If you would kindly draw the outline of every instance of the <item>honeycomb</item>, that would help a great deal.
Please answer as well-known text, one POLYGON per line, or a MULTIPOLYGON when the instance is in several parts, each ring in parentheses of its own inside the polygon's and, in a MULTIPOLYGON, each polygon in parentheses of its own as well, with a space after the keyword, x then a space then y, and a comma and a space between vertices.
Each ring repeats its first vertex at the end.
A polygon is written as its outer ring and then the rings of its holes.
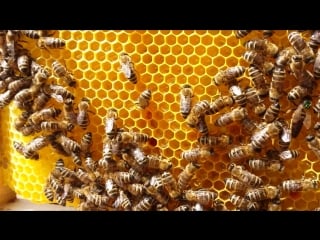
MULTIPOLYGON (((118 126, 150 135, 153 140, 150 152, 159 153, 173 163, 172 173, 176 177, 189 162, 181 158, 181 152, 197 147, 199 134, 197 130, 188 126, 185 119, 180 115, 179 94, 183 84, 189 84, 193 90, 192 104, 205 100, 210 102, 217 96, 230 94, 225 86, 216 86, 212 81, 220 70, 240 65, 248 68, 249 64, 243 58, 245 41, 260 36, 261 32, 253 31, 243 38, 238 40, 232 30, 111 30, 106 31, 58 30, 53 35, 67 41, 64 49, 40 49, 33 39, 26 38, 21 44, 30 51, 31 55, 40 64, 50 68, 53 60, 61 60, 77 81, 77 88, 68 88, 76 97, 76 105, 84 97, 90 99, 89 115, 90 123, 86 131, 91 131, 93 135, 92 151, 94 159, 101 159, 104 136, 104 119, 108 109, 112 107, 118 110, 118 126), (138 75, 138 84, 132 84, 119 69, 119 55, 122 51, 128 53, 131 57, 138 75), (141 92, 150 88, 152 95, 149 106, 142 110, 136 107, 135 102, 141 92)), ((21 112, 12 102, 0 111, 1 140, 0 179, 7 183, 22 198, 38 203, 48 203, 43 191, 48 176, 60 155, 49 147, 39 150, 40 160, 34 161, 23 157, 13 149, 13 141, 29 142, 34 136, 24 136, 14 128, 12 123, 21 112)), ((234 137, 234 141, 229 147, 222 149, 215 149, 214 154, 204 160, 191 182, 192 187, 211 189, 218 193, 218 197, 225 205, 228 210, 236 209, 229 199, 231 191, 225 188, 224 179, 230 177, 228 152, 231 148, 241 144, 244 135, 240 124, 236 123, 217 128, 214 123, 219 114, 206 117, 210 135, 223 133, 234 137)), ((305 140, 307 130, 303 128, 298 138, 292 140, 290 148, 297 149, 300 153, 297 159, 285 162, 285 170, 280 173, 265 171, 256 172, 263 180, 265 184, 278 184, 285 179, 299 179, 303 176, 319 178, 320 163, 314 152, 309 149, 305 140)), ((281 204, 283 210, 310 210, 318 207, 320 196, 318 191, 305 191, 301 192, 283 194, 281 204)), ((287 30, 276 30, 270 40, 282 47, 289 46, 287 30)), ((79 141, 85 132, 78 125, 72 131, 72 138, 79 141)), ((280 103, 282 112, 291 111, 295 106, 284 101, 280 103)), ((249 86, 247 71, 238 85, 249 86)), ((72 170, 73 163, 70 158, 62 157, 72 170)), ((291 88, 290 84, 286 84, 285 93, 291 88)), ((312 119, 316 119, 315 114, 310 111, 312 119)), ((51 100, 48 105, 57 104, 51 100)), ((60 81, 54 78, 53 82, 60 81)), ((313 99, 314 105, 317 99, 313 99)))

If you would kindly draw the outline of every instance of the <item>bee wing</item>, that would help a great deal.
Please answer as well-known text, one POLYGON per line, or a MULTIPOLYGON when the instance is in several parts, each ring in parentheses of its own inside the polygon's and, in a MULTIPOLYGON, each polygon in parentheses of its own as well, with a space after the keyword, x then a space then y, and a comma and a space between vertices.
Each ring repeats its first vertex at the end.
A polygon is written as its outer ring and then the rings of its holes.
POLYGON ((124 74, 126 78, 130 78, 131 76, 131 72, 130 65, 126 63, 127 64, 121 64, 121 68, 120 68, 121 70, 124 74))
POLYGON ((113 119, 109 118, 106 120, 106 125, 105 129, 107 130, 105 130, 107 133, 112 131, 114 127, 114 123, 113 119))
POLYGON ((306 115, 305 120, 304 118, 303 124, 306 129, 310 129, 310 128, 312 124, 312 117, 310 112, 307 112, 306 115))
POLYGON ((52 92, 51 97, 54 98, 57 102, 62 103, 64 102, 64 100, 62 96, 54 93, 53 94, 52 92))

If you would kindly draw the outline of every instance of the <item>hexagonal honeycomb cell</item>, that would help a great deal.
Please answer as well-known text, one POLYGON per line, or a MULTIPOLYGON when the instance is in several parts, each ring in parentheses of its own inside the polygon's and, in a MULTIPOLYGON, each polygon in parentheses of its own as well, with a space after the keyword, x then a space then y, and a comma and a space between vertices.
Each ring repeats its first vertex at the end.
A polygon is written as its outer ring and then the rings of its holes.
MULTIPOLYGON (((93 143, 91 150, 93 159, 101 159, 105 135, 104 120, 108 109, 115 108, 118 112, 117 124, 121 128, 148 134, 153 140, 146 152, 156 152, 173 163, 171 172, 176 178, 189 162, 181 158, 181 152, 199 147, 198 139, 201 134, 194 128, 189 127, 180 112, 180 92, 183 85, 189 84, 193 90, 192 105, 204 100, 211 102, 219 96, 229 95, 229 89, 225 86, 216 86, 213 80, 218 73, 234 66, 243 66, 247 69, 250 64, 242 57, 246 50, 244 44, 251 39, 262 39, 262 31, 255 30, 240 39, 235 36, 235 31, 227 30, 166 30, 106 31, 56 30, 51 37, 61 38, 67 43, 63 49, 50 48, 44 49, 38 47, 36 40, 21 35, 21 45, 30 51, 30 55, 40 64, 51 70, 53 60, 60 60, 78 84, 75 88, 69 87, 65 88, 75 96, 74 105, 76 110, 82 98, 90 99, 88 111, 90 122, 87 128, 83 129, 78 125, 67 135, 79 143, 86 132, 92 132, 93 143), (130 56, 138 79, 136 85, 128 80, 120 69, 119 57, 124 51, 130 56), (149 104, 145 109, 137 109, 136 102, 140 93, 149 88, 152 94, 149 104)), ((23 198, 38 203, 48 202, 44 194, 44 187, 50 173, 54 168, 57 159, 63 158, 67 167, 74 169, 74 163, 71 157, 62 155, 48 145, 38 151, 39 160, 27 159, 16 151, 13 146, 14 142, 30 143, 37 134, 25 136, 15 129, 13 123, 21 113, 14 101, 1 109, 0 116, 1 139, 0 180, 7 183, 23 198)), ((215 148, 213 156, 205 158, 190 183, 192 188, 197 189, 203 188, 215 191, 227 210, 236 210, 235 206, 231 203, 229 198, 232 191, 227 189, 224 184, 224 179, 231 176, 229 169, 230 160, 228 153, 232 148, 246 144, 250 136, 244 134, 241 123, 237 121, 229 125, 220 127, 215 125, 216 118, 231 111, 232 107, 227 107, 217 113, 205 117, 209 134, 215 135, 223 133, 232 136, 233 142, 223 148, 215 148)), ((291 140, 290 148, 299 150, 299 158, 285 161, 283 172, 273 172, 266 169, 253 172, 266 184, 279 185, 286 179, 300 179, 304 176, 319 179, 320 164, 318 156, 308 146, 304 138, 309 134, 314 134, 312 127, 303 127, 298 137, 291 140)), ((319 206, 320 195, 313 190, 294 193, 283 193, 281 197, 281 210, 310 210, 319 206)), ((276 30, 268 41, 278 45, 282 49, 290 45, 287 35, 292 31, 276 30)), ((282 117, 290 124, 292 113, 297 107, 284 96, 280 99, 282 117)), ((286 95, 297 82, 288 69, 283 91, 286 95)), ((243 89, 253 85, 247 70, 238 82, 243 89)), ((62 103, 51 98, 46 106, 53 106, 62 109, 62 103)), ((314 124, 317 120, 317 115, 310 109, 306 109, 307 114, 312 120, 314 124)), ((49 81, 53 84, 64 84, 60 79, 51 75, 49 81)), ((250 112, 248 116, 258 123, 262 120, 250 112)), ((299 32, 305 39, 309 39, 311 32, 299 32)), ((264 102, 267 107, 271 106, 271 101, 265 97, 264 102)), ((317 104, 317 97, 312 96, 312 104, 317 104)), ((305 67, 313 72, 311 63, 305 67)), ((76 207, 79 202, 67 203, 76 207)), ((271 76, 266 78, 270 85, 271 76)))

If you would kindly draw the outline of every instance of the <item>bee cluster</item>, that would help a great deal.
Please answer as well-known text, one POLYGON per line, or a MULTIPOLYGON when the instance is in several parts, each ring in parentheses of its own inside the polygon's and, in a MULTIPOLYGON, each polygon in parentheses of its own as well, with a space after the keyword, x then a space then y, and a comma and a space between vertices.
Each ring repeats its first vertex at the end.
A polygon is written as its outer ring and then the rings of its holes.
MULTIPOLYGON (((274 30, 238 30, 233 32, 233 38, 241 42, 244 51, 239 65, 230 64, 213 75, 212 84, 221 92, 210 101, 208 96, 199 96, 199 87, 187 82, 171 89, 177 93, 180 86, 180 114, 185 125, 198 136, 191 149, 184 149, 178 157, 178 166, 152 148, 157 140, 150 134, 130 130, 132 124, 117 124, 124 119, 118 117, 119 108, 105 108, 104 121, 104 137, 100 157, 95 156, 93 146, 94 133, 87 130, 90 124, 90 99, 86 97, 80 98, 77 105, 74 93, 78 84, 71 73, 59 60, 50 60, 51 68, 41 66, 26 48, 24 39, 44 51, 64 49, 66 43, 62 38, 53 37, 57 32, 38 30, 5 30, 0 32, 1 67, 0 72, 0 109, 4 108, 12 101, 20 112, 14 122, 14 128, 24 136, 36 137, 25 144, 14 138, 13 147, 23 158, 35 160, 41 159, 41 149, 49 147, 59 155, 45 183, 44 194, 49 201, 65 206, 69 203, 81 210, 131 210, 135 211, 158 210, 198 211, 205 210, 265 210, 274 211, 285 210, 282 203, 286 197, 297 192, 319 190, 319 180, 308 172, 300 175, 291 173, 292 165, 300 161, 304 154, 298 146, 304 145, 309 149, 308 160, 315 161, 320 155, 320 120, 320 99, 317 93, 320 74, 320 30, 311 31, 289 30, 284 41, 274 41, 274 30), (209 187, 208 181, 200 183, 205 176, 212 183, 212 175, 202 176, 203 170, 218 166, 218 159, 229 164, 223 169, 212 169, 225 180, 217 180, 224 188, 215 183, 209 187), (77 141, 71 133, 80 134, 77 141), (76 133, 77 127, 84 132, 76 133)), ((142 89, 134 104, 143 116, 154 109, 153 105, 148 107, 155 87, 141 88, 140 76, 129 54, 124 51, 118 55, 120 65, 118 69, 132 85, 142 89)), ((176 112, 179 116, 179 108, 171 108, 176 112)), ((151 129, 139 129, 147 132, 151 129)), ((147 82, 148 77, 142 76, 147 82)))
MULTIPOLYGON (((303 36, 303 31, 289 31, 288 36, 289 47, 281 47, 272 42, 272 30, 254 31, 262 36, 250 39, 251 30, 236 30, 234 35, 242 41, 245 49, 243 57, 248 66, 232 66, 217 73, 213 79, 214 84, 222 89, 226 87, 229 94, 217 97, 211 102, 206 100, 198 102, 191 106, 192 91, 190 86, 183 86, 181 92, 181 114, 186 120, 188 126, 197 130, 201 134, 198 139, 199 149, 191 154, 184 151, 182 155, 188 160, 197 163, 205 161, 215 152, 215 148, 221 145, 227 149, 230 162, 228 170, 231 174, 231 178, 225 178, 225 187, 230 193, 229 200, 237 210, 264 210, 277 211, 281 210, 281 199, 285 192, 295 192, 319 189, 319 183, 317 178, 286 179, 274 184, 265 183, 258 175, 262 172, 283 173, 287 162, 297 159, 301 153, 290 146, 304 130, 311 132, 305 139, 308 143, 308 147, 319 157, 319 139, 317 135, 319 127, 318 121, 311 130, 312 120, 311 106, 314 96, 318 97, 315 91, 319 77, 320 59, 319 49, 320 43, 320 31, 305 32, 310 33, 309 37, 303 36), (210 115, 214 115, 214 126, 219 128, 229 126, 234 123, 239 124, 243 135, 239 142, 226 134, 209 134, 213 126, 208 125, 210 115), (249 78, 242 77, 247 70, 249 78), (243 80, 246 84, 242 84, 243 80)), ((313 109, 319 115, 319 97, 313 109)))

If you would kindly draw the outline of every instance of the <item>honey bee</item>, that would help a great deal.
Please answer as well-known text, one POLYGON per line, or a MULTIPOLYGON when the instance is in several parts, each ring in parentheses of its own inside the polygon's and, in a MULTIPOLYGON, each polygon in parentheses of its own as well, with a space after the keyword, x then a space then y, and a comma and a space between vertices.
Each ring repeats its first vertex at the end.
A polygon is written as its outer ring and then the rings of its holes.
POLYGON ((271 102, 275 102, 279 101, 279 100, 282 95, 283 91, 283 87, 284 81, 286 77, 286 73, 284 69, 277 67, 273 70, 271 84, 269 90, 269 98, 271 102))
POLYGON ((267 210, 270 211, 281 211, 282 209, 281 204, 281 200, 277 198, 275 199, 274 199, 268 202, 267 210))
MULTIPOLYGON (((112 108, 108 109, 107 115, 105 119, 105 132, 107 135, 109 139, 113 139, 117 134, 118 129, 117 126, 116 121, 118 118, 118 114, 116 109, 115 108, 112 108)), ((118 136, 121 137, 122 135, 118 136)))
POLYGON ((210 207, 214 206, 214 202, 218 195, 216 192, 211 191, 204 189, 200 189, 198 190, 186 190, 184 193, 185 198, 189 201, 196 202, 204 206, 208 206, 210 207))
POLYGON ((19 131, 23 128, 26 123, 28 119, 31 114, 31 112, 24 111, 15 119, 14 124, 14 126, 17 131, 19 131))
POLYGON ((276 56, 279 50, 278 46, 275 44, 265 39, 256 39, 252 40, 248 40, 248 41, 244 43, 245 48, 248 50, 260 52, 265 55, 273 57, 276 56))
POLYGON ((313 51, 315 53, 316 53, 320 45, 320 32, 319 30, 315 30, 312 34, 309 40, 308 45, 313 51))
POLYGON ((239 86, 235 85, 234 85, 230 87, 229 90, 230 93, 236 104, 237 103, 239 106, 244 107, 246 105, 247 101, 246 95, 239 86))
POLYGON ((307 144, 309 149, 310 149, 317 154, 318 157, 320 157, 320 138, 317 137, 313 135, 307 135, 306 138, 307 144))
POLYGON ((138 100, 134 103, 141 109, 146 109, 144 108, 148 107, 150 99, 151 99, 151 90, 147 89, 142 92, 138 98, 138 100))
POLYGON ((291 160, 297 158, 299 155, 299 151, 297 150, 284 150, 286 151, 282 151, 279 155, 279 156, 282 161, 291 160))
POLYGON ((317 102, 313 107, 314 114, 315 113, 317 113, 318 119, 320 115, 320 97, 317 102))
POLYGON ((92 132, 86 132, 82 137, 80 142, 80 146, 81 152, 85 155, 90 152, 90 149, 93 143, 93 141, 92 132))
POLYGON ((163 183, 164 188, 168 193, 170 197, 174 199, 178 197, 180 194, 179 190, 178 189, 178 185, 176 180, 170 172, 166 171, 161 174, 161 175, 163 183))
POLYGON ((214 135, 204 135, 199 138, 198 137, 198 142, 200 146, 200 147, 205 146, 212 146, 225 147, 231 144, 232 144, 233 140, 234 139, 230 136, 225 134, 221 134, 216 136, 214 135))
POLYGON ((224 179, 225 185, 225 187, 229 190, 234 191, 240 193, 244 193, 246 190, 248 186, 243 182, 234 178, 226 178, 224 179))
POLYGON ((284 170, 284 166, 281 160, 270 160, 254 159, 250 159, 249 161, 248 159, 248 164, 251 169, 254 170, 260 171, 261 170, 268 170, 276 172, 277 171, 281 172, 284 170))
POLYGON ((209 104, 209 108, 205 113, 208 115, 214 114, 218 112, 223 109, 223 108, 232 106, 234 103, 234 99, 230 96, 221 96, 217 98, 214 101, 209 104))
POLYGON ((199 124, 200 118, 203 115, 209 110, 210 105, 208 101, 206 100, 202 101, 200 101, 195 104, 191 109, 190 114, 187 116, 186 121, 189 127, 195 127, 199 124))
POLYGON ((291 130, 291 134, 292 138, 296 138, 299 134, 301 130, 303 125, 305 124, 309 125, 309 123, 304 123, 305 120, 307 115, 304 105, 302 103, 298 105, 297 109, 293 112, 291 120, 291 127, 290 125, 291 130))
POLYGON ((191 163, 188 163, 181 173, 178 176, 178 181, 177 179, 178 188, 179 192, 183 192, 182 191, 187 189, 189 185, 190 180, 192 179, 197 169, 198 170, 200 167, 200 165, 194 162, 189 162, 191 163))
POLYGON ((60 85, 52 84, 48 84, 50 85, 44 85, 42 89, 44 93, 50 96, 56 100, 57 102, 62 103, 67 99, 69 98, 73 100, 75 99, 74 95, 64 87, 60 85))
POLYGON ((107 205, 109 200, 109 198, 107 196, 98 194, 99 193, 92 192, 88 192, 86 195, 87 202, 94 204, 94 205, 103 209, 105 208, 105 205, 107 205))
POLYGON ((319 181, 316 179, 308 178, 304 178, 304 177, 300 179, 294 179, 286 180, 282 181, 281 185, 283 191, 291 192, 295 192, 311 190, 319 189, 319 181))
POLYGON ((309 47, 307 43, 300 34, 300 33, 293 31, 288 34, 288 39, 293 48, 300 54, 303 56, 303 59, 305 63, 313 62, 315 57, 312 48, 309 47))
POLYGON ((134 176, 128 172, 124 172, 116 171, 118 172, 114 172, 110 173, 110 177, 119 187, 126 186, 128 184, 129 184, 133 183, 134 179, 134 176))
POLYGON ((82 129, 86 129, 88 126, 90 122, 89 114, 88 113, 88 109, 90 105, 90 100, 88 98, 84 97, 83 97, 78 105, 79 113, 78 111, 77 119, 77 123, 82 129))
POLYGON ((64 119, 69 122, 73 124, 76 124, 77 122, 77 115, 74 111, 73 104, 73 100, 70 98, 68 98, 64 100, 63 105, 63 111, 64 119))
POLYGON ((18 56, 16 62, 17 60, 17 65, 18 69, 22 74, 26 76, 30 76, 31 74, 31 60, 29 56, 24 54, 25 55, 22 55, 18 56))
POLYGON ((236 121, 240 121, 247 117, 248 115, 246 108, 240 107, 240 106, 238 107, 233 109, 229 112, 225 113, 221 115, 216 119, 215 124, 217 126, 225 126, 230 124, 236 121))
POLYGON ((301 76, 303 71, 304 67, 305 64, 303 60, 303 56, 301 55, 293 54, 291 58, 291 62, 289 64, 290 70, 296 79, 300 79, 301 76))
POLYGON ((72 123, 65 121, 42 121, 40 124, 40 128, 41 130, 54 132, 55 131, 69 131, 69 132, 73 130, 74 126, 72 123))
POLYGON ((24 77, 15 80, 9 83, 7 88, 15 94, 26 88, 29 88, 31 86, 32 82, 31 78, 29 77, 24 77))
POLYGON ((58 168, 62 177, 66 178, 70 178, 77 179, 77 175, 76 172, 73 171, 68 168, 63 166, 64 167, 60 167, 58 168))
POLYGON ((309 95, 310 92, 308 88, 297 85, 290 90, 288 94, 288 100, 292 101, 295 105, 297 100, 300 100, 304 98, 309 95))
POLYGON ((56 161, 55 168, 57 168, 58 169, 62 167, 65 167, 64 160, 60 158, 56 161))
POLYGON ((269 199, 274 199, 280 196, 281 193, 279 188, 275 186, 270 185, 266 185, 258 188, 248 189, 245 194, 245 198, 250 201, 254 202, 261 201, 269 199))
POLYGON ((181 152, 181 158, 186 160, 190 162, 194 162, 196 163, 200 161, 200 159, 205 159, 213 155, 214 153, 213 149, 208 150, 208 149, 199 148, 195 148, 190 150, 184 151, 181 152))
POLYGON ((266 38, 264 39, 269 38, 273 35, 274 31, 275 30, 262 30, 263 38, 266 38))
POLYGON ((262 185, 263 184, 263 180, 259 177, 252 173, 246 170, 245 169, 244 167, 240 165, 236 165, 235 163, 231 163, 228 167, 228 169, 231 173, 232 176, 237 178, 239 180, 253 187, 257 187, 262 185))
POLYGON ((51 174, 50 174, 48 179, 49 183, 49 184, 53 190, 54 190, 55 194, 60 194, 62 193, 64 189, 63 188, 63 184, 60 180, 56 178, 51 174))
POLYGON ((134 67, 134 65, 132 61, 130 56, 126 53, 122 52, 123 53, 120 53, 119 59, 121 68, 120 69, 123 73, 125 76, 131 83, 136 84, 138 80, 137 73, 134 67))
POLYGON ((40 38, 39 31, 37 30, 21 30, 20 32, 24 35, 28 37, 29 38, 34 39, 38 39, 40 38))
POLYGON ((49 180, 47 180, 44 188, 44 193, 45 197, 51 202, 55 200, 54 199, 55 195, 53 190, 50 184, 49 180))
POLYGON ((241 66, 233 66, 235 67, 230 67, 225 70, 222 70, 217 73, 213 80, 216 86, 218 86, 222 84, 231 86, 233 85, 237 85, 237 78, 242 76, 243 75, 245 71, 245 67, 241 66))
POLYGON ((174 209, 172 210, 175 211, 191 211, 191 206, 188 204, 182 204, 184 205, 180 205, 174 209))
POLYGON ((320 79, 320 56, 319 52, 316 56, 315 61, 313 67, 314 78, 317 80, 320 79))
POLYGON ((40 37, 37 42, 37 46, 40 48, 45 49, 49 48, 53 49, 58 48, 64 48, 66 44, 65 40, 59 38, 51 37, 40 37))
POLYGON ((243 55, 243 59, 248 62, 248 63, 256 66, 262 68, 265 62, 265 58, 263 54, 252 50, 247 50, 243 55))
POLYGON ((143 184, 139 183, 131 183, 133 184, 129 184, 126 186, 126 190, 132 194, 134 196, 143 196, 145 194, 146 190, 145 186, 143 184))
POLYGON ((249 118, 245 118, 239 122, 241 123, 241 124, 244 130, 247 134, 252 134, 257 128, 257 123, 251 119, 249 118))
POLYGON ((267 141, 268 141, 272 138, 279 135, 282 130, 282 126, 280 122, 279 121, 275 121, 271 123, 268 123, 265 127, 258 131, 254 133, 251 137, 251 143, 254 149, 259 151, 260 150, 266 145, 267 141))
POLYGON ((32 111, 35 112, 39 111, 44 108, 48 101, 50 100, 50 96, 49 96, 46 94, 42 92, 39 92, 37 96, 34 98, 32 107, 32 111))
POLYGON ((119 195, 118 197, 113 204, 113 206, 117 209, 122 209, 126 211, 130 211, 132 209, 132 205, 128 197, 122 189, 119 190, 119 195))
POLYGON ((275 63, 276 67, 283 69, 285 68, 290 61, 293 55, 297 54, 296 53, 295 49, 291 46, 289 47, 287 47, 280 51, 279 52, 278 56, 276 58, 275 63))
POLYGON ((95 178, 92 177, 92 175, 90 175, 84 170, 80 168, 79 168, 76 170, 76 174, 77 178, 85 184, 90 184, 90 183, 95 181, 95 178))
POLYGON ((320 136, 320 122, 316 122, 314 125, 313 129, 315 130, 315 136, 319 138, 320 136))
POLYGON ((188 84, 184 84, 182 87, 180 94, 180 112, 183 118, 186 118, 189 114, 191 110, 191 106, 192 102, 193 92, 191 87, 192 86, 188 84))
POLYGON ((147 160, 146 167, 150 169, 156 169, 164 171, 171 169, 172 165, 173 164, 169 161, 164 159, 162 159, 161 155, 160 157, 158 156, 149 154, 148 156, 147 154, 147 160))
POLYGON ((132 210, 135 211, 150 211, 155 203, 155 199, 153 197, 149 196, 144 196, 137 204, 133 206, 132 210))
POLYGON ((141 149, 142 148, 136 147, 135 148, 131 148, 130 151, 131 154, 136 162, 140 165, 145 165, 148 161, 148 159, 144 153, 141 149))
POLYGON ((161 175, 153 175, 150 179, 150 181, 148 183, 148 190, 152 192, 154 191, 158 191, 158 192, 162 191, 164 187, 164 183, 161 175))
POLYGON ((256 211, 260 209, 260 207, 259 203, 255 202, 252 202, 241 196, 235 194, 231 194, 229 199, 231 203, 241 210, 246 211, 256 211))
POLYGON ((156 188, 151 185, 150 185, 145 189, 147 190, 147 194, 148 194, 153 197, 156 201, 165 206, 166 205, 168 204, 169 198, 169 197, 162 189, 158 191, 157 188, 156 188))
POLYGON ((50 108, 45 108, 37 112, 32 113, 29 117, 28 122, 29 123, 32 125, 38 125, 42 122, 46 120, 49 120, 50 118, 54 118, 54 119, 60 115, 61 111, 60 109, 53 107, 48 107, 50 108))
POLYGON ((243 38, 249 34, 252 30, 235 30, 234 33, 236 37, 236 38, 240 39, 243 38))
POLYGON ((264 115, 263 114, 263 119, 266 123, 270 123, 274 121, 278 116, 280 112, 280 106, 279 102, 275 102, 271 104, 267 109, 264 115))
POLYGON ((53 72, 55 76, 62 79, 67 85, 71 87, 75 87, 76 85, 76 80, 72 77, 71 73, 67 70, 65 66, 62 65, 59 61, 55 60, 54 62, 53 60, 52 66, 53 72))
POLYGON ((265 97, 268 95, 269 91, 265 77, 263 73, 257 66, 250 64, 248 71, 249 76, 250 76, 254 86, 257 90, 257 94, 261 97, 265 97))
POLYGON ((85 161, 84 162, 86 171, 87 170, 93 172, 95 172, 97 168, 98 167, 97 162, 94 161, 92 157, 91 153, 87 153, 85 157, 85 161))
POLYGON ((228 154, 229 158, 233 161, 237 161, 254 156, 255 152, 254 148, 253 148, 252 144, 249 143, 249 144, 238 146, 231 149, 228 154))
POLYGON ((129 132, 123 131, 125 132, 119 132, 119 134, 117 134, 117 141, 124 143, 135 143, 142 144, 146 143, 149 139, 149 135, 144 133, 133 132, 129 132))
POLYGON ((47 136, 39 136, 37 137, 36 137, 31 141, 24 146, 23 155, 28 159, 33 159, 38 160, 39 158, 39 154, 36 152, 49 144, 49 140, 47 136))
POLYGON ((105 189, 108 196, 112 198, 116 198, 119 194, 119 187, 114 183, 112 179, 108 178, 105 183, 105 189))
POLYGON ((71 154, 72 153, 79 154, 81 149, 80 144, 74 140, 64 135, 60 132, 57 132, 52 135, 51 143, 52 145, 52 142, 56 142, 61 145, 65 152, 69 153, 70 156, 71 154))

